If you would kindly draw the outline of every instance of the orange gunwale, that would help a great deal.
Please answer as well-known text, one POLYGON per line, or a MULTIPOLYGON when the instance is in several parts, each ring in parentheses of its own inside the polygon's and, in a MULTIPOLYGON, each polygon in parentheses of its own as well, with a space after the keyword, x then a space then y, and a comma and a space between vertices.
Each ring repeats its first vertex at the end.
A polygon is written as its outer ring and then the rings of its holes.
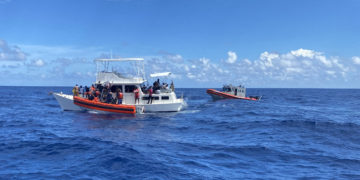
POLYGON ((135 114, 136 112, 136 107, 133 105, 114 104, 110 104, 94 101, 93 101, 83 98, 75 96, 74 97, 74 104, 76 104, 76 105, 90 109, 92 109, 102 111, 112 112, 116 113, 135 114))

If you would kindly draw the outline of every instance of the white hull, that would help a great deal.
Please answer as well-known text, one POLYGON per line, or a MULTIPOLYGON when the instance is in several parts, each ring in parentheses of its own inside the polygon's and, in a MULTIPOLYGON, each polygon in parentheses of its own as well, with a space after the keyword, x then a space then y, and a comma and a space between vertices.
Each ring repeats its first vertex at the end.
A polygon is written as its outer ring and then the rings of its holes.
MULTIPOLYGON (((183 100, 179 98, 178 102, 170 103, 164 103, 144 104, 134 104, 137 108, 137 112, 142 113, 141 111, 146 112, 176 112, 180 111, 186 106, 183 100)), ((73 97, 74 96, 65 94, 59 93, 53 93, 53 95, 56 99, 61 107, 65 112, 66 110, 73 111, 81 111, 87 109, 76 105, 73 102, 73 97)), ((104 112, 102 113, 107 113, 105 112, 104 112)))
POLYGON ((136 105, 137 109, 139 108, 137 107, 143 108, 143 111, 146 112, 176 112, 181 111, 184 107, 184 103, 182 102, 177 103, 155 104, 144 104, 136 105))
POLYGON ((62 109, 62 110, 67 111, 67 110, 72 111, 79 111, 83 109, 73 103, 73 97, 74 96, 60 93, 53 93, 54 98, 55 97, 62 109))

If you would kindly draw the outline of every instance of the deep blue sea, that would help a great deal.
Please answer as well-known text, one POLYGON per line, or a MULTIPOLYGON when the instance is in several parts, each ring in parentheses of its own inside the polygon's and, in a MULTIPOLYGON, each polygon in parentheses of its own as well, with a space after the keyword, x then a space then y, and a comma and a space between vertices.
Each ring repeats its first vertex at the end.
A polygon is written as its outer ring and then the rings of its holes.
POLYGON ((214 102, 206 93, 206 89, 177 89, 179 97, 182 92, 188 104, 186 110, 176 113, 158 113, 130 115, 110 115, 62 111, 54 97, 49 95, 49 91, 71 93, 71 87, 0 87, 0 179, 298 179, 360 179, 360 90, 340 89, 248 89, 247 95, 263 95, 262 101, 222 100, 214 102))

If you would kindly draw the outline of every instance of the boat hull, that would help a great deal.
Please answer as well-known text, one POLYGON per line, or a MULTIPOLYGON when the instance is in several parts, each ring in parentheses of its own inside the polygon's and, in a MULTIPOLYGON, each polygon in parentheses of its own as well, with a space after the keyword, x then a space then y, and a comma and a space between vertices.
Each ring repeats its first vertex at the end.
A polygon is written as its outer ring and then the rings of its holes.
POLYGON ((79 111, 83 110, 82 108, 74 104, 73 97, 74 96, 70 95, 59 93, 52 93, 52 94, 58 102, 62 110, 67 111, 79 111))
MULTIPOLYGON (((180 111, 184 109, 186 105, 185 100, 184 102, 182 99, 177 102, 165 103, 142 104, 130 104, 130 106, 134 106, 136 107, 136 111, 137 113, 150 112, 176 112, 180 111)), ((55 97, 59 104, 61 108, 65 111, 78 111, 91 110, 102 113, 111 113, 111 111, 105 111, 101 109, 92 108, 85 105, 81 105, 77 104, 74 103, 74 97, 71 95, 64 94, 60 93, 53 93, 54 98, 55 97)), ((82 99, 84 98, 79 98, 82 99)), ((107 103, 102 103, 105 104, 107 103)))
POLYGON ((219 91, 212 89, 208 89, 207 92, 210 96, 211 95, 214 100, 225 99, 239 99, 244 100, 257 101, 261 99, 258 97, 241 97, 230 94, 229 94, 219 91))
POLYGON ((134 114, 136 113, 136 106, 132 105, 116 104, 109 104, 96 101, 89 100, 84 98, 78 97, 75 96, 74 99, 73 103, 76 105, 89 110, 102 111, 112 113, 134 114))
POLYGON ((137 105, 135 106, 143 108, 143 111, 146 112, 177 112, 182 110, 185 106, 184 102, 181 102, 177 103, 173 103, 155 104, 145 104, 137 105))

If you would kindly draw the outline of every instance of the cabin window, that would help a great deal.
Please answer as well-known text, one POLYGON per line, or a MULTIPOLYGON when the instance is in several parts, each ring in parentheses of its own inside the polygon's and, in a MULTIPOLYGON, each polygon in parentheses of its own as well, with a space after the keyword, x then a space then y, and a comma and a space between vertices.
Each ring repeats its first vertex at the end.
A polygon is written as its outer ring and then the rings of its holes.
POLYGON ((126 85, 125 88, 125 93, 132 93, 136 88, 136 86, 132 85, 126 85))
POLYGON ((111 86, 111 92, 114 92, 112 93, 116 92, 117 89, 120 89, 122 92, 122 85, 115 85, 111 86))
MULTIPOLYGON (((147 95, 146 97, 142 97, 142 100, 149 100, 149 97, 147 95)), ((153 96, 153 100, 159 100, 159 97, 157 96, 153 96)))
POLYGON ((169 96, 162 96, 161 99, 164 100, 169 100, 169 96))

